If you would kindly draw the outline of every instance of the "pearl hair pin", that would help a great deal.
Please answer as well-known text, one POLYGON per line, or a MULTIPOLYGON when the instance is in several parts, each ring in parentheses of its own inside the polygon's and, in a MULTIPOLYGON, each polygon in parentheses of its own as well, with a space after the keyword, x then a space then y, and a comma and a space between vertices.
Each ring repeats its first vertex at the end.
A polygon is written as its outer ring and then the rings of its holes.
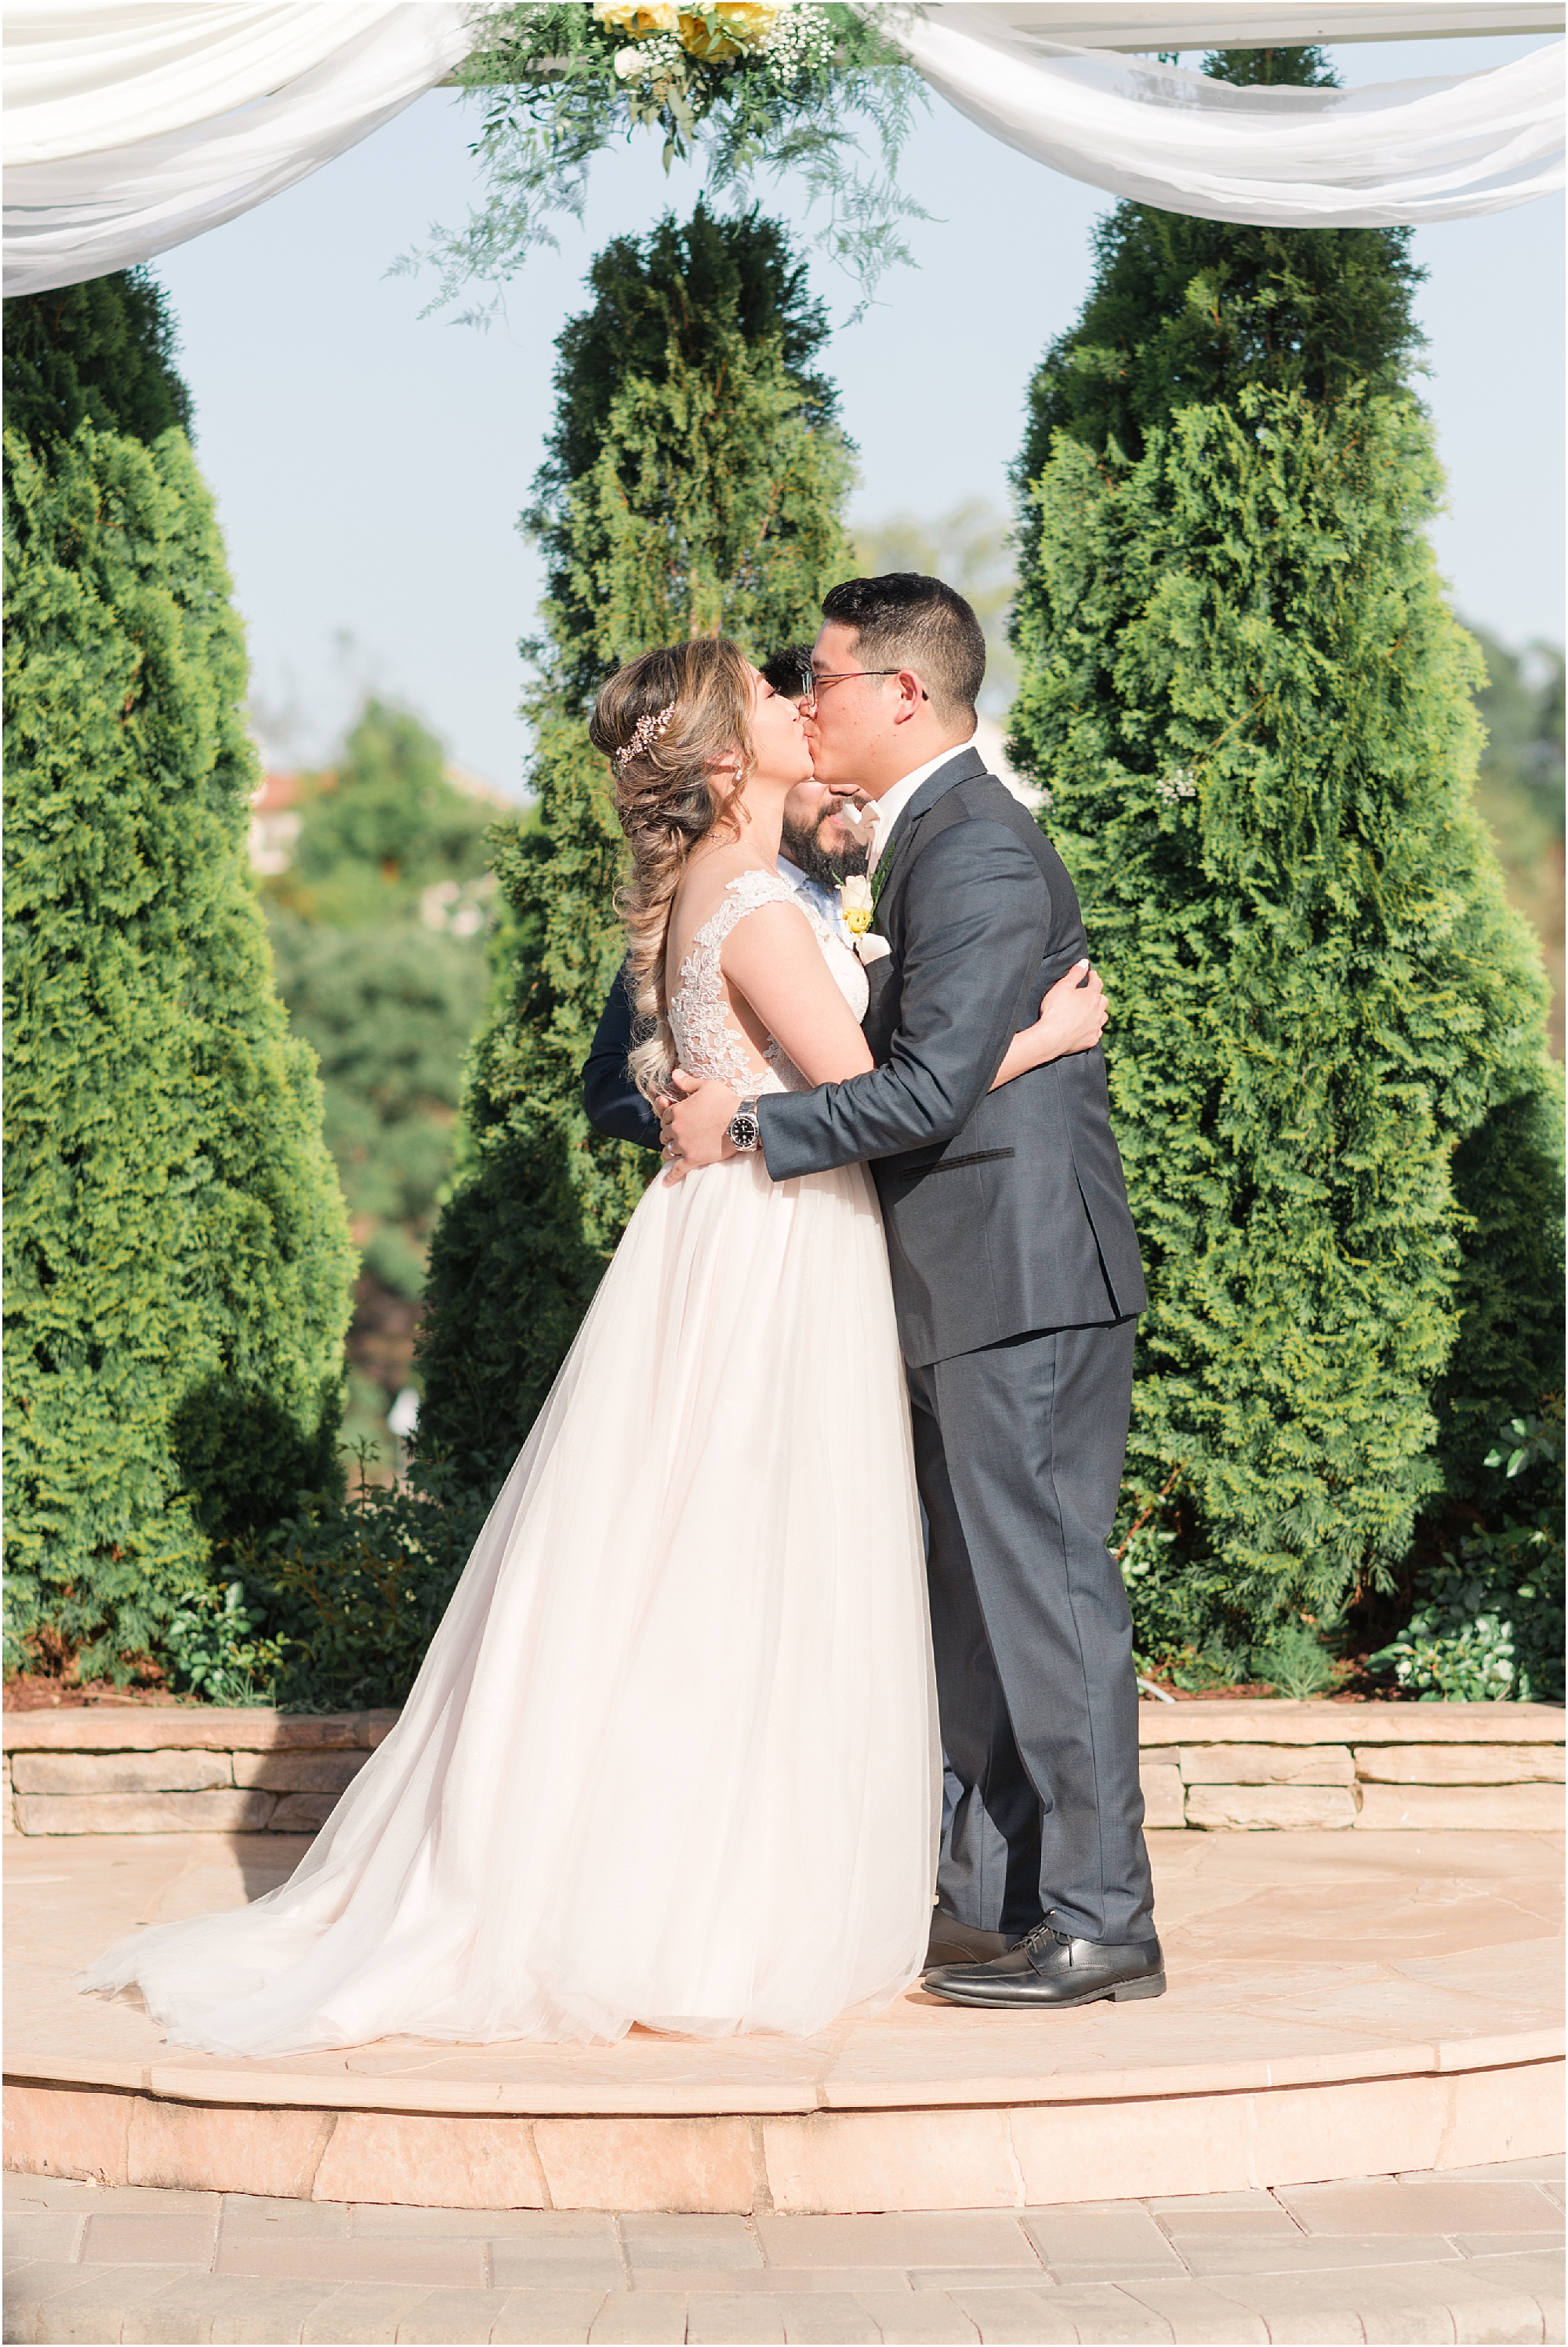
POLYGON ((661 734, 674 715, 676 704, 671 703, 655 716, 646 713, 639 719, 630 740, 614 753, 617 767, 623 768, 635 757, 641 754, 661 734))

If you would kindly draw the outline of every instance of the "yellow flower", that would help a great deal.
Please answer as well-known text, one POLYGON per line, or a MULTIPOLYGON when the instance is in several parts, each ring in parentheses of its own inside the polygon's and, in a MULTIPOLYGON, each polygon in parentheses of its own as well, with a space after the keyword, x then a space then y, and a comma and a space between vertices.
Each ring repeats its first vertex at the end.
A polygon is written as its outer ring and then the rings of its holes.
POLYGON ((701 58, 717 60, 733 57, 763 41, 783 10, 777 0, 720 0, 703 15, 683 11, 680 14, 680 39, 688 52, 701 58), (711 34, 706 15, 718 20, 716 29, 711 34))
POLYGON ((859 937, 869 931, 875 910, 871 884, 866 876, 854 876, 840 883, 838 891, 842 914, 846 927, 853 936, 859 937))
POLYGON ((629 0, 595 0, 594 17, 600 23, 623 30, 635 38, 656 33, 674 33, 678 26, 678 11, 672 0, 643 0, 643 5, 630 5, 629 0))

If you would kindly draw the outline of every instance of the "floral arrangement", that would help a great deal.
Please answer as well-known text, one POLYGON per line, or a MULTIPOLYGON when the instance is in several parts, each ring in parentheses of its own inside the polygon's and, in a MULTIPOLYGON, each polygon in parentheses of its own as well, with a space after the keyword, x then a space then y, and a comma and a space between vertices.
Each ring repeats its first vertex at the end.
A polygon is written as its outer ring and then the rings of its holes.
POLYGON ((482 281, 499 287, 538 243, 554 243, 551 217, 562 210, 581 218, 592 157, 643 127, 662 133, 664 166, 704 153, 710 191, 748 193, 760 174, 789 175, 828 207, 823 242, 858 282, 864 306, 886 269, 909 258, 898 224, 926 215, 897 185, 897 160, 921 82, 884 33, 898 9, 812 4, 814 0, 503 0, 476 19, 478 46, 453 79, 488 100, 483 129, 472 150, 487 168, 488 201, 460 231, 439 231, 431 251, 404 257, 402 269, 434 261, 443 279, 432 308, 482 281), (861 133, 870 132, 871 158, 862 149, 861 133))
POLYGON ((630 118, 665 128, 667 158, 690 151, 698 119, 721 100, 741 97, 775 108, 833 67, 841 36, 825 7, 799 0, 795 5, 775 5, 775 0, 720 0, 720 5, 679 8, 670 0, 651 0, 651 5, 619 5, 619 0, 593 0, 594 22, 625 42, 614 51, 613 71, 626 86, 630 118))

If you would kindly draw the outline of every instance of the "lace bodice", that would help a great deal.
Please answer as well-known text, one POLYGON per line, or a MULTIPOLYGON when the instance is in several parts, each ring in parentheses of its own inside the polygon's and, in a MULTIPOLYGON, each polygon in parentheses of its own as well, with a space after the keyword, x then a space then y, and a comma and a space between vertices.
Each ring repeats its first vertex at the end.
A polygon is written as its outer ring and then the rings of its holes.
POLYGON ((719 959, 723 942, 739 921, 764 904, 785 902, 795 905, 810 923, 833 977, 856 1020, 864 1016, 867 999, 866 979, 860 962, 805 898, 779 876, 751 869, 728 883, 722 905, 694 934, 669 1004, 669 1018, 680 1066, 694 1076, 721 1081, 743 1093, 808 1090, 811 1085, 772 1039, 764 1051, 763 1066, 733 1013, 719 959))

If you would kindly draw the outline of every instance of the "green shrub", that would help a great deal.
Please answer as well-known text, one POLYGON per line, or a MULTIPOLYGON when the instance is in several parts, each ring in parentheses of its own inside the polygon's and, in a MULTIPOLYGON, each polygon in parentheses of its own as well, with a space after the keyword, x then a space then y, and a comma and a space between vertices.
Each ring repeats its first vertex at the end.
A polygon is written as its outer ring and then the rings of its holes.
POLYGON ((1481 737, 1470 702, 1480 661, 1448 610, 1424 529, 1442 494, 1429 419, 1401 382, 1417 343, 1405 231, 1274 231, 1120 206, 1099 234, 1097 279, 1079 327, 1046 354, 1018 477, 1025 514, 1013 755, 1053 796, 1048 824, 1077 883, 1114 1011, 1107 1040, 1114 1119, 1149 1274, 1128 1464, 1134 1489, 1155 1490, 1179 1460, 1185 1510, 1173 1555, 1192 1583, 1134 1600, 1163 1638, 1244 1656, 1298 1614, 1333 1622, 1352 1595, 1393 1586, 1422 1509, 1469 1488, 1484 1430, 1541 1389, 1561 1351, 1559 1081, 1544 1044, 1545 988, 1536 943, 1513 912, 1471 797, 1481 737))
POLYGON ((1297 1617, 1276 1623, 1262 1643, 1254 1648, 1250 1659, 1253 1676, 1274 1686, 1279 1695, 1293 1700, 1306 1700, 1327 1693, 1335 1676, 1332 1659, 1317 1630, 1297 1617))
POLYGON ((834 392, 811 367, 827 328, 778 225, 753 215, 720 221, 701 206, 686 225, 667 219, 644 240, 619 239, 592 265, 593 306, 559 338, 558 421, 525 522, 546 557, 549 588, 528 711, 534 724, 538 826, 497 826, 495 868, 507 910, 491 1011, 469 1059, 460 1178, 435 1235, 420 1358, 426 1387, 421 1436, 466 1459, 521 1443, 656 1161, 647 1151, 593 1134, 580 1108, 580 1070, 624 948, 612 905, 624 850, 602 761, 589 745, 584 719, 600 682, 619 663, 651 645, 708 631, 732 634, 760 655, 816 630, 821 593, 852 567, 839 514, 851 479, 851 452, 833 419, 834 392))
POLYGON ((1391 1669, 1399 1687, 1425 1700, 1563 1700, 1564 1575, 1563 1404, 1561 1396, 1550 1398, 1541 1414, 1510 1420, 1487 1455, 1494 1495, 1488 1509, 1495 1529, 1480 1521, 1422 1576, 1412 1617, 1400 1635, 1370 1658, 1374 1668, 1391 1669))
POLYGON ((123 1676, 203 1580, 209 1555, 331 1477, 351 1261, 343 1202, 322 1137, 322 1101, 310 1051, 289 1036, 245 850, 256 761, 245 731, 246 661, 211 502, 180 425, 185 394, 168 370, 169 322, 146 281, 122 277, 5 305, 12 418, 5 438, 7 1194, 6 1291, 7 1656, 123 1676))
POLYGON ((243 1582, 236 1578, 226 1584, 212 1582, 184 1594, 163 1626, 160 1647, 170 1666, 171 1682, 177 1691, 192 1693, 206 1701, 227 1706, 272 1706, 277 1698, 277 1682, 287 1655, 284 1642, 275 1637, 255 1636, 263 1621, 262 1610, 248 1605, 243 1582))
POLYGON ((132 270, 5 302, 4 384, 5 425, 33 446, 68 439, 84 420, 100 431, 124 434, 150 445, 174 427, 189 435, 192 419, 190 395, 176 370, 177 332, 160 289, 144 270, 132 270))
POLYGON ((427 1445, 418 1485, 392 1487, 370 1482, 363 1470, 347 1496, 320 1493, 241 1554, 240 1563, 250 1624, 265 1626, 264 1650, 274 1655, 273 1697, 283 1708, 313 1712, 399 1706, 405 1699, 500 1485, 503 1462, 494 1461, 488 1480, 471 1483, 427 1445))

